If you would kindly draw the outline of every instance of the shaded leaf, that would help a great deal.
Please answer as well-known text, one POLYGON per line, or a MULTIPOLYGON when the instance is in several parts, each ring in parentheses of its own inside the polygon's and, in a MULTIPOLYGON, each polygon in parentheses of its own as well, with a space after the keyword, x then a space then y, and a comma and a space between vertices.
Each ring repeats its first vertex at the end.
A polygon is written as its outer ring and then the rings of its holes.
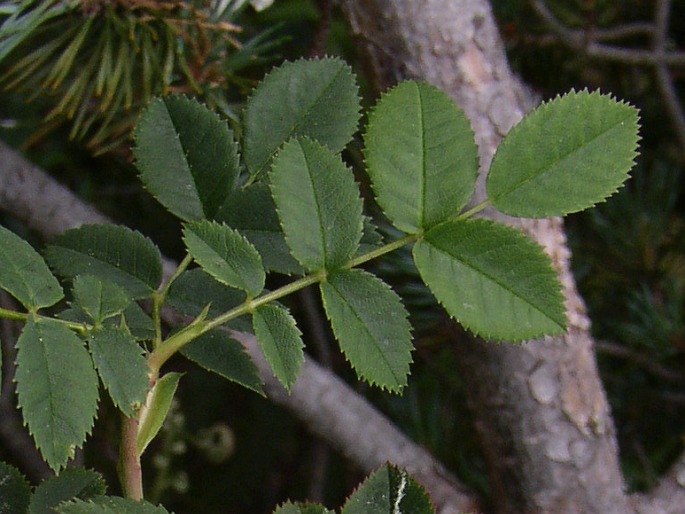
POLYGON ((135 417, 136 409, 143 405, 150 386, 148 375, 149 369, 142 350, 131 334, 121 329, 113 328, 103 328, 92 331, 89 336, 89 345, 95 366, 100 377, 115 405, 125 414, 130 417, 135 417))
POLYGON ((145 501, 137 502, 133 500, 118 497, 108 496, 104 496, 87 501, 76 500, 62 505, 56 509, 58 514, 170 514, 167 510, 160 506, 156 506, 145 501))
POLYGON ((79 275, 89 275, 115 283, 124 289, 134 300, 150 296, 160 283, 162 276, 162 268, 160 251, 152 242, 141 234, 122 226, 108 225, 88 225, 69 230, 54 239, 52 244, 48 246, 45 253, 48 263, 60 274, 71 279, 79 275))
POLYGON ((264 288, 265 273, 260 256, 255 248, 239 233, 226 225, 204 220, 186 224, 183 231, 185 244, 190 254, 201 267, 218 281, 232 287, 244 290, 252 296, 258 296, 264 288))
POLYGON ((251 175, 256 175, 267 169, 273 157, 282 144, 294 137, 306 136, 326 146, 333 152, 340 152, 350 140, 356 130, 359 117, 359 106, 358 89, 350 67, 342 60, 335 58, 325 58, 316 60, 299 60, 295 62, 287 62, 270 72, 257 87, 247 102, 244 114, 245 137, 244 142, 244 160, 251 175))
POLYGON ((320 286, 324 307, 340 347, 360 378, 391 391, 398 392, 406 385, 413 346, 411 338, 411 327, 407 320, 407 313, 396 293, 384 282, 370 273, 358 269, 337 272, 329 276, 320 286))
POLYGON ((63 502, 75 499, 86 500, 104 495, 106 491, 106 485, 102 476, 94 471, 83 469, 66 469, 58 476, 49 478, 41 483, 35 490, 31 500, 29 514, 52 514, 56 511, 53 509, 63 502))
POLYGON ((36 310, 42 307, 52 306, 63 298, 63 291, 57 280, 50 271, 42 257, 25 241, 12 232, 0 226, 0 287, 8 292, 18 300, 29 310, 36 310))
POLYGON ((27 479, 22 475, 20 471, 6 463, 0 461, 0 514, 27 514, 29 505, 31 492, 31 486, 27 479))
POLYGON ((237 148, 232 132, 224 121, 197 101, 183 96, 167 96, 153 100, 142 114, 134 133, 135 144, 134 153, 141 178, 147 189, 172 213, 186 221, 213 217, 227 196, 235 187, 239 171, 239 161, 237 148))
POLYGON ((327 149, 314 141, 304 139, 291 141, 285 145, 276 158, 270 177, 272 192, 287 242, 292 254, 306 270, 335 269, 347 263, 357 251, 362 234, 363 219, 361 198, 352 173, 344 164, 339 156, 333 154, 327 149))
POLYGON ((233 339, 225 331, 213 330, 199 337, 181 349, 182 354, 202 367, 234 382, 265 396, 257 368, 240 343, 233 339))
POLYGON ((275 510, 272 514, 335 514, 334 511, 328 510, 323 506, 318 504, 297 502, 299 503, 286 502, 275 510))
POLYGON ((257 309, 253 314, 253 324, 254 332, 267 361, 271 367, 275 376, 288 391, 295 382, 304 361, 303 343, 301 339, 301 333, 297 327, 294 319, 285 308, 275 304, 268 304, 257 309))
POLYGON ((58 472, 74 454, 75 448, 83 443, 93 424, 98 400, 98 380, 90 357, 81 339, 59 322, 48 320, 35 321, 29 320, 17 342, 17 368, 16 375, 18 402, 26 422, 38 448, 50 467, 58 472))
POLYGON ((342 510, 342 514, 398 514, 402 513, 419 514, 434 514, 435 511, 424 489, 405 471, 401 471, 390 465, 386 465, 368 477, 348 500, 342 510))
POLYGON ((125 326, 130 332, 136 340, 142 341, 147 340, 152 340, 156 335, 155 325, 152 319, 138 304, 134 302, 127 307, 123 313, 123 322, 125 326))
POLYGON ((301 273, 303 269, 292 256, 286 243, 285 238, 268 185, 262 182, 258 182, 247 187, 239 189, 229 196, 217 214, 216 219, 224 222, 237 230, 253 244, 261 256, 265 269, 286 274, 301 273))
POLYGON ((544 217, 561 215, 586 209, 614 194, 627 178, 635 160, 638 137, 638 113, 634 107, 597 92, 591 93, 585 90, 580 92, 572 92, 543 104, 516 125, 504 139, 497 150, 487 178, 487 192, 494 206, 501 211, 514 216, 529 217, 544 217))
POLYGON ((565 313, 563 299, 558 281, 549 259, 538 245, 517 230, 488 220, 475 219, 463 221, 448 222, 431 229, 414 247, 414 260, 423 280, 451 316, 477 335, 498 340, 520 341, 542 336, 563 333, 565 329, 565 313))
POLYGON ((137 442, 137 450, 139 455, 141 455, 160 430, 171 406, 172 401, 183 373, 169 372, 159 379, 148 394, 144 408, 141 410, 139 418, 139 428, 137 442))
POLYGON ((467 203, 473 193, 478 171, 478 151, 468 119, 447 94, 426 83, 408 81, 400 84, 384 95, 370 114, 368 127, 364 137, 367 169, 378 203, 392 223, 401 230, 412 233, 431 227, 458 213, 467 203))
POLYGON ((108 318, 122 313, 132 302, 130 297, 125 290, 120 287, 116 284, 106 280, 101 280, 89 275, 84 275, 75 277, 73 285, 74 300, 87 315, 97 322, 101 322, 108 318))

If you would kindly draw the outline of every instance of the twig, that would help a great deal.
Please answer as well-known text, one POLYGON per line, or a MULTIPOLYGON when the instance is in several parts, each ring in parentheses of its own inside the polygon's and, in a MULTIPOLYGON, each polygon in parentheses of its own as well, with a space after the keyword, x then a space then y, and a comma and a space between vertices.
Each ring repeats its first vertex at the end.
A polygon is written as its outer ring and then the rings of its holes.
POLYGON ((649 357, 617 343, 604 340, 605 341, 596 341, 596 348, 597 352, 628 360, 643 368, 656 377, 672 383, 683 383, 685 380, 685 374, 660 365, 649 357))

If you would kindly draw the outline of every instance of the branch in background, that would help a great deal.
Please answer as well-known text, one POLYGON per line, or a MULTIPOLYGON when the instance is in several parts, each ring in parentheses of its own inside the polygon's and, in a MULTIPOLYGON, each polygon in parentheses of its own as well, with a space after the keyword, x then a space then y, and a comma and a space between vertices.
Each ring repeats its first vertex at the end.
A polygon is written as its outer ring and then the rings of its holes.
MULTIPOLYGON (((428 491, 440 514, 454 514, 476 510, 475 498, 437 461, 430 454, 399 431, 389 420, 333 374, 308 359, 290 395, 286 394, 277 384, 254 339, 250 334, 235 333, 235 338, 242 342, 258 364, 271 400, 285 407, 306 424, 307 428, 338 449, 364 471, 374 470, 389 461, 402 468, 406 468, 428 491)), ((110 223, 108 219, 4 143, 0 144, 0 209, 10 212, 20 220, 46 236, 56 235, 67 229, 87 223, 110 223)), ((165 273, 168 277, 176 265, 165 258, 165 273)), ((0 432, 0 437, 6 443, 5 432, 0 432)))
MULTIPOLYGON (((638 25, 630 28, 637 28, 652 36, 652 48, 648 50, 634 49, 604 45, 597 42, 601 36, 607 36, 607 31, 574 30, 567 27, 556 18, 543 0, 531 0, 531 4, 536 12, 547 24, 561 43, 592 58, 607 60, 626 64, 652 66, 655 71, 656 82, 662 96, 666 111, 672 122, 676 139, 685 154, 685 113, 677 94, 670 68, 677 67, 685 67, 685 51, 669 51, 667 47, 668 21, 671 10, 671 0, 660 0, 654 3, 655 9, 655 21, 653 25, 638 25)), ((629 32, 624 29, 622 36, 626 37, 629 32)), ((619 32, 620 27, 612 36, 619 32)))
POLYGON ((676 384, 682 384, 685 380, 685 375, 681 372, 666 367, 661 365, 655 360, 649 357, 631 349, 621 344, 608 341, 596 341, 595 345, 597 352, 630 361, 641 367, 654 376, 663 380, 676 384))

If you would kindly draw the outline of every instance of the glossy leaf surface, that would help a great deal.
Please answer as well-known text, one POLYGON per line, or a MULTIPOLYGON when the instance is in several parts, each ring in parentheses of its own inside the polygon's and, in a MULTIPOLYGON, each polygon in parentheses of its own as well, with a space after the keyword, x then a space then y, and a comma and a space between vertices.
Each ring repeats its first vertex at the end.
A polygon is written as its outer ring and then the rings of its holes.
POLYGON ((430 230, 414 247, 414 260, 423 280, 451 316, 477 335, 498 340, 520 341, 545 335, 560 334, 565 331, 565 313, 563 299, 555 273, 548 258, 540 247, 517 230, 488 220, 475 219, 443 223, 430 230))
POLYGON ((511 130, 497 149, 487 180, 488 196, 497 209, 513 216, 528 217, 541 217, 556 216, 579 211, 593 206, 615 193, 627 178, 635 160, 638 138, 638 112, 634 107, 597 92, 590 93, 586 91, 571 92, 541 105, 511 130))
POLYGON ((368 126, 364 139, 367 168, 377 200, 386 215, 397 228, 412 233, 432 227, 457 213, 466 205, 474 190, 478 169, 478 155, 473 132, 466 117, 447 94, 426 83, 408 81, 400 84, 385 94, 370 114, 368 126))
POLYGON ((136 145, 134 153, 142 181, 150 192, 171 212, 183 220, 195 220, 213 217, 229 193, 234 189, 239 172, 239 161, 237 148, 232 132, 224 121, 197 101, 183 96, 169 96, 153 100, 142 114, 134 134, 136 145))
POLYGON ((391 391, 398 392, 406 385, 413 346, 411 339, 411 327, 407 319, 407 313, 396 293, 386 284, 378 278, 362 270, 349 270, 333 273, 320 286, 324 307, 342 351, 360 378, 391 391))

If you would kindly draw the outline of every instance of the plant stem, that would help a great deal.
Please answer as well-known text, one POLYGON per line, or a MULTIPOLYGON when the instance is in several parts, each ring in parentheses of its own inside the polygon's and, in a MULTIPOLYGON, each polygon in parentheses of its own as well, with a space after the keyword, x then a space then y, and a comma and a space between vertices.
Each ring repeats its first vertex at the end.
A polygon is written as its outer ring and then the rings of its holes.
POLYGON ((138 427, 139 423, 138 419, 130 418, 122 414, 121 438, 119 452, 118 472, 123 491, 125 497, 139 502, 143 499, 142 472, 140 457, 137 450, 137 445, 138 427))

